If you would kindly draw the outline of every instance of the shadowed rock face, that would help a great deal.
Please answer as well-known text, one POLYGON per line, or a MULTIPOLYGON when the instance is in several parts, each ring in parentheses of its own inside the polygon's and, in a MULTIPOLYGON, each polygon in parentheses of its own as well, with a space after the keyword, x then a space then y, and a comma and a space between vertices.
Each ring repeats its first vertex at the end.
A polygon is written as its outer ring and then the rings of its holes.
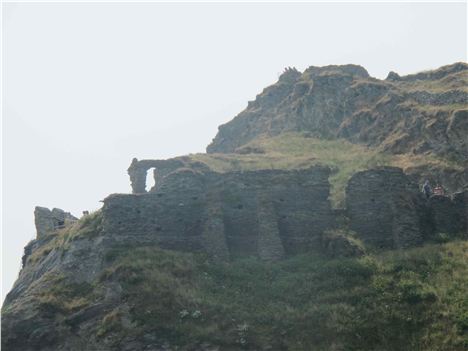
POLYGON ((333 218, 328 198, 329 194, 329 168, 316 167, 307 170, 289 171, 269 170, 250 172, 236 172, 224 174, 210 172, 202 173, 184 167, 160 179, 157 189, 147 194, 121 195, 111 195, 103 201, 104 229, 111 239, 124 244, 156 244, 164 248, 188 251, 206 251, 215 257, 222 258, 246 256, 257 256, 267 259, 279 259, 285 254, 294 254, 312 249, 318 245, 321 233, 327 228, 333 226, 333 218))

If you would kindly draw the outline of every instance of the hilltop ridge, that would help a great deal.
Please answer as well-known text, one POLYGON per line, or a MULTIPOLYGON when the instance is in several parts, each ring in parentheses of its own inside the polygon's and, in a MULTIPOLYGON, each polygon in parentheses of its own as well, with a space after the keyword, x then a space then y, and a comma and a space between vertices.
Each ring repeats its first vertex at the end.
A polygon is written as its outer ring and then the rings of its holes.
POLYGON ((309 67, 302 73, 293 68, 286 69, 277 82, 266 88, 240 113, 231 121, 220 126, 218 133, 207 149, 208 153, 231 153, 259 136, 275 136, 285 132, 308 132, 311 136, 328 139, 341 138, 394 154, 430 154, 449 158, 464 163, 468 162, 468 142, 461 132, 468 129, 468 113, 465 106, 468 101, 468 67, 466 63, 460 62, 431 71, 422 72, 401 77, 394 72, 390 72, 386 80, 381 80, 371 77, 363 67, 356 65, 309 67))

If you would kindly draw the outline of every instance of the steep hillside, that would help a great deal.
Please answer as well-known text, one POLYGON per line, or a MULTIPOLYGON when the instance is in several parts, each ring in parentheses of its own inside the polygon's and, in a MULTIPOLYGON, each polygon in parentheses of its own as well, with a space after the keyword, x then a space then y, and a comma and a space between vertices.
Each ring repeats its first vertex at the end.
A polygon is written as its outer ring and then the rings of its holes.
POLYGON ((25 247, 21 271, 2 308, 2 351, 142 351, 302 350, 307 351, 459 351, 468 349, 468 143, 467 84, 468 64, 458 63, 430 71, 402 77, 392 71, 384 82, 370 77, 364 68, 355 65, 311 67, 303 73, 288 68, 276 84, 265 89, 243 112, 222 127, 205 154, 191 154, 167 160, 133 160, 128 170, 132 194, 112 194, 104 199, 102 209, 78 219, 60 209, 35 208, 36 238, 25 247), (425 178, 444 186, 447 194, 422 195, 420 187, 425 178), (146 189, 146 175, 152 170, 156 185, 146 189))
MULTIPOLYGON (((70 229, 52 235, 30 256, 22 273, 28 284, 13 290, 2 311, 2 350, 293 350, 451 350, 465 350, 468 345, 468 308, 466 294, 468 287, 468 241, 429 244, 424 247, 403 251, 340 252, 331 246, 320 254, 305 254, 274 263, 249 258, 228 262, 213 263, 206 255, 163 250, 154 246, 107 248, 100 225, 102 216, 99 212, 77 223, 70 229)), ((438 236, 440 242, 448 239, 438 236)))
POLYGON ((207 149, 209 153, 227 153, 232 152, 261 135, 274 136, 288 131, 301 132, 309 132, 311 136, 328 139, 342 138, 395 154, 411 154, 443 156, 466 164, 468 160, 468 142, 466 136, 468 128, 468 114, 466 107, 468 100, 468 65, 464 63, 458 63, 435 70, 402 77, 392 71, 384 81, 370 77, 364 68, 355 65, 310 67, 301 73, 294 69, 287 69, 280 77, 278 82, 268 87, 252 101, 248 103, 248 107, 231 121, 219 127, 219 132, 207 149))

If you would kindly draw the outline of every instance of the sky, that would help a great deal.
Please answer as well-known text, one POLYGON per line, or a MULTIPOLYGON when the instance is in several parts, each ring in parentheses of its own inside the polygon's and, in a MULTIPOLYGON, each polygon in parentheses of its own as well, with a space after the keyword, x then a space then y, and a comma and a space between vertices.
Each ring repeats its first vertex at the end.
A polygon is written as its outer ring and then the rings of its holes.
POLYGON ((302 70, 311 65, 344 64, 352 63, 364 66, 372 76, 383 79, 391 70, 403 75, 467 60, 467 32, 466 3, 205 3, 3 3, 2 36, 2 301, 18 275, 24 246, 35 237, 33 210, 36 205, 61 208, 78 216, 85 210, 97 210, 107 194, 131 192, 126 171, 133 157, 162 159, 190 153, 203 152, 217 132, 217 126, 233 118, 265 87, 275 82, 284 68, 290 66, 302 70))

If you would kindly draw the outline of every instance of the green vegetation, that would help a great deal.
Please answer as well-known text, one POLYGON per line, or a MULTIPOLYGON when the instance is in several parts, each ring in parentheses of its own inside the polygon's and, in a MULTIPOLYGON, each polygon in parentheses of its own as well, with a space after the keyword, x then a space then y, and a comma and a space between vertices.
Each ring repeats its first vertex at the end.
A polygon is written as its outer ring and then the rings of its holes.
POLYGON ((191 155, 192 159, 206 163, 213 171, 222 172, 237 170, 278 169, 295 169, 306 168, 316 165, 330 166, 334 172, 330 178, 332 203, 337 207, 343 207, 344 191, 347 182, 354 172, 382 165, 391 164, 391 157, 361 145, 353 144, 345 140, 327 140, 308 137, 299 133, 287 133, 273 138, 260 138, 243 147, 256 150, 262 153, 244 154, 201 154, 191 155))
POLYGON ((243 171, 263 169, 297 169, 306 168, 316 165, 323 165, 331 167, 334 172, 330 177, 331 189, 330 199, 334 207, 344 207, 344 202, 346 185, 351 176, 356 172, 380 166, 396 166, 404 169, 421 165, 431 165, 435 167, 449 167, 457 169, 461 166, 429 155, 392 155, 384 153, 378 150, 361 145, 351 143, 343 139, 328 140, 308 137, 305 133, 286 133, 275 137, 259 138, 244 146, 244 150, 253 150, 257 153, 237 154, 196 154, 190 155, 191 159, 204 163, 212 170, 218 172, 226 172, 236 170, 243 171))
POLYGON ((49 254, 53 250, 61 249, 64 251, 68 250, 71 241, 81 238, 86 238, 90 239, 99 235, 102 230, 102 212, 99 210, 81 218, 75 223, 62 229, 57 230, 55 233, 49 235, 49 241, 37 250, 28 258, 28 262, 33 263, 33 264, 41 260, 49 254))
POLYGON ((172 252, 150 247, 111 251, 107 258, 111 266, 101 275, 101 281, 116 280, 122 284, 126 300, 130 306, 130 314, 137 328, 124 328, 116 312, 106 317, 99 332, 100 336, 110 333, 125 335, 129 333, 161 335, 175 345, 193 346, 198 342, 210 342, 221 346, 222 350, 255 349, 269 348, 275 350, 465 350, 468 345, 468 301, 465 296, 468 289, 468 241, 458 241, 444 244, 436 244, 405 251, 393 251, 356 258, 331 259, 315 254, 298 256, 276 263, 270 263, 252 259, 245 259, 229 263, 215 264, 199 255, 172 252))
POLYGON ((465 70, 459 72, 453 73, 442 78, 437 80, 429 79, 417 80, 399 81, 395 83, 400 89, 411 92, 412 91, 425 91, 433 93, 442 93, 447 91, 456 89, 459 90, 468 91, 468 76, 465 70))
POLYGON ((40 295, 38 296, 39 304, 39 308, 45 315, 68 314, 78 311, 88 306, 93 301, 94 295, 94 290, 92 285, 84 282, 78 283, 69 282, 64 275, 53 274, 49 274, 41 278, 41 284, 47 284, 48 288, 42 290, 40 295))

